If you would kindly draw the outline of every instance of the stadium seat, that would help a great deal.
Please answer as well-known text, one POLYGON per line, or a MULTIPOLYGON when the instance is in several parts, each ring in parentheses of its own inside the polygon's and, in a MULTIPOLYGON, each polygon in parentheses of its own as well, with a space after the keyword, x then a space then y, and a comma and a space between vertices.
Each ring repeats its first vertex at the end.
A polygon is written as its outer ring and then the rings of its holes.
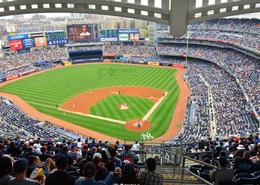
POLYGON ((256 177, 260 176, 260 171, 257 171, 252 174, 256 177))
POLYGON ((256 177, 252 174, 248 173, 240 173, 236 175, 235 174, 235 179, 244 178, 251 178, 256 177))
POLYGON ((243 177, 242 177, 236 180, 235 179, 235 184, 238 185, 259 185, 260 183, 260 176, 256 177, 249 178, 243 177))
POLYGON ((203 165, 193 165, 190 167, 190 171, 198 175, 200 170, 201 170, 202 166, 203 165))

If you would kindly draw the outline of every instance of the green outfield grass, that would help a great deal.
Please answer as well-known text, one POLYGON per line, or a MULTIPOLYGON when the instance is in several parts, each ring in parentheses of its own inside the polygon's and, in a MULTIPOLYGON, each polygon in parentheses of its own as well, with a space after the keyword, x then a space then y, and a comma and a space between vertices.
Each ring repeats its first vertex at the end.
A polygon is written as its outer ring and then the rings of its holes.
POLYGON ((99 102, 95 105, 91 107, 90 114, 114 119, 124 121, 128 121, 134 119, 139 119, 144 117, 147 112, 151 109, 154 104, 151 100, 144 98, 132 96, 122 95, 112 95, 99 102), (128 105, 129 109, 125 110, 120 110, 117 105, 123 104, 125 103, 128 105))
MULTIPOLYGON (((158 137, 167 131, 172 117, 172 114, 178 100, 179 90, 176 80, 173 76, 176 70, 169 68, 163 68, 139 66, 134 66, 115 64, 93 64, 91 65, 82 65, 63 68, 49 71, 13 82, 0 88, 0 91, 15 94, 23 99, 39 111, 78 125, 84 127, 103 133, 110 136, 129 141, 138 140, 142 139, 142 133, 139 133, 127 130, 124 125, 100 120, 70 113, 65 114, 57 109, 55 105, 60 105, 69 99, 84 92, 100 88, 115 86, 142 86, 156 88, 169 92, 168 94, 160 105, 148 120, 152 123, 152 127, 149 131, 154 138, 158 137)), ((134 114, 143 115, 140 110, 152 105, 145 100, 143 100, 133 106, 141 108, 134 113, 124 114, 125 118, 134 114)), ((106 113, 107 109, 102 111, 99 110, 94 106, 91 112, 103 116, 114 114, 110 112, 106 113)), ((102 107, 102 101, 101 103, 96 105, 102 107)))

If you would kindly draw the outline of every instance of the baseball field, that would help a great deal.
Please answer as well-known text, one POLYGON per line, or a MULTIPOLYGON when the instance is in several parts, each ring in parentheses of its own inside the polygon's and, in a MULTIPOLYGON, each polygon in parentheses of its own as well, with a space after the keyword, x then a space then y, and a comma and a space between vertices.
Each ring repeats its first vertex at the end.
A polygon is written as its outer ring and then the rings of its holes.
MULTIPOLYGON (((180 123, 170 126, 174 121, 175 109, 178 102, 178 107, 183 114, 179 115, 183 118, 185 105, 179 106, 186 101, 179 102, 180 94, 180 90, 175 75, 178 69, 114 64, 93 64, 89 65, 81 65, 57 69, 48 71, 27 77, 7 84, 0 87, 0 93, 15 95, 23 100, 39 112, 39 114, 50 116, 70 124, 80 126, 70 129, 86 135, 94 133, 89 131, 93 131, 102 135, 95 136, 100 140, 105 135, 112 138, 129 141, 140 140, 152 140, 160 137, 173 128, 180 130, 180 123)), ((25 106, 20 104, 22 110, 25 106)))

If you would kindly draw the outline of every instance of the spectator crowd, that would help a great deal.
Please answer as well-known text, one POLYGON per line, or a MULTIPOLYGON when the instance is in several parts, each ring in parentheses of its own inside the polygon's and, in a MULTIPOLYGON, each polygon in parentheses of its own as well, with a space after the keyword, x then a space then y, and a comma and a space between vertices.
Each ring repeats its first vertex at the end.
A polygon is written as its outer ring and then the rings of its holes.
POLYGON ((235 185, 254 184, 258 185, 260 181, 260 141, 259 134, 255 135, 250 134, 246 137, 230 137, 229 139, 223 140, 217 138, 215 139, 208 138, 203 140, 197 140, 185 148, 192 157, 205 163, 196 165, 190 165, 189 170, 198 175, 204 179, 217 185, 235 185))
POLYGON ((17 138, 12 140, 4 139, 0 139, 0 185, 19 185, 23 184, 30 185, 102 185, 125 184, 159 185, 163 184, 163 176, 155 171, 157 162, 156 158, 148 158, 145 162, 140 162, 137 152, 140 148, 139 144, 129 145, 127 144, 123 145, 117 141, 115 144, 105 142, 97 141, 91 138, 83 140, 79 139, 75 140, 63 140, 60 142, 46 141, 38 139, 34 140, 24 140, 17 138))

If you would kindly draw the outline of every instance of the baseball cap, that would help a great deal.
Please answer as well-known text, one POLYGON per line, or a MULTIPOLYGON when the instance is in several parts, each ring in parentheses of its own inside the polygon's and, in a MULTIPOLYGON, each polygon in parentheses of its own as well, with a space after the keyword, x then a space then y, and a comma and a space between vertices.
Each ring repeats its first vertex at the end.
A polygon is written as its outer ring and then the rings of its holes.
POLYGON ((93 159, 97 158, 102 159, 102 155, 100 153, 96 153, 93 155, 93 159))

